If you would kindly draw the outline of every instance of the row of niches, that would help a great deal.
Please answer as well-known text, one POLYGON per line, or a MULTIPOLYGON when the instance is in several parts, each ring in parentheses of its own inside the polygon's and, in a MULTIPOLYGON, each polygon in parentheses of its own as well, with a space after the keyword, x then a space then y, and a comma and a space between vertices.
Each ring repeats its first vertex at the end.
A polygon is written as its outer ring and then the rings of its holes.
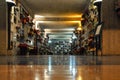
POLYGON ((94 41, 93 39, 94 37, 93 38, 91 37, 94 33, 95 27, 97 26, 98 22, 98 13, 97 6, 95 6, 93 2, 95 0, 91 0, 91 5, 90 3, 89 7, 85 12, 82 17, 83 17, 82 26, 83 28, 81 34, 77 34, 80 35, 82 35, 78 38, 79 42, 74 48, 73 46, 72 53, 84 55, 86 52, 87 50, 88 52, 91 48, 92 46, 93 48, 94 43, 93 45, 94 41))
MULTIPOLYGON (((91 4, 90 4, 88 9, 86 11, 83 16, 84 20, 82 22, 83 29, 81 39, 82 41, 80 42, 83 42, 87 40, 88 40, 89 36, 92 34, 94 34, 94 32, 95 28, 98 23, 98 13, 97 6, 94 5, 94 0, 91 0, 91 4), (91 32, 92 30, 92 33, 91 32)), ((83 43, 83 45, 84 45, 84 44, 83 43)))
POLYGON ((70 44, 68 40, 68 42, 63 40, 64 41, 58 41, 54 43, 52 43, 51 47, 50 45, 51 48, 54 52, 54 54, 69 54, 69 53, 71 49, 71 44, 70 44))
POLYGON ((33 45, 33 40, 31 40, 27 39, 28 34, 27 36, 27 34, 30 29, 33 25, 32 20, 33 19, 27 11, 23 6, 21 3, 17 3, 17 5, 13 6, 11 10, 11 30, 12 34, 11 32, 11 37, 10 41, 15 43, 14 47, 15 45, 17 47, 22 43, 28 43, 28 41, 30 45, 32 43, 33 45))
POLYGON ((20 3, 16 6, 14 6, 12 7, 11 16, 11 23, 16 24, 18 26, 22 26, 23 23, 23 25, 28 24, 30 26, 34 25, 33 24, 33 19, 30 15, 20 3))

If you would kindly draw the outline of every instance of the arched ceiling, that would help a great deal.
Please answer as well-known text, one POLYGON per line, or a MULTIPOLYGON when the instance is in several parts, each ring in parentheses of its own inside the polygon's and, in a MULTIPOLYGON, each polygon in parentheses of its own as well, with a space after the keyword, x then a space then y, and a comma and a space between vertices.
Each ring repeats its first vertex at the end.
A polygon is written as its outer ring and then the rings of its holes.
POLYGON ((38 16, 35 16, 35 20, 37 21, 37 27, 40 28, 44 29, 44 31, 50 36, 48 37, 54 38, 54 37, 59 39, 60 38, 66 38, 70 37, 71 39, 71 36, 70 35, 73 35, 71 34, 75 29, 75 28, 79 26, 80 20, 82 20, 82 18, 81 17, 84 12, 88 7, 90 2, 90 0, 20 0, 21 3, 26 6, 30 8, 29 9, 33 12, 31 13, 35 13, 33 14, 38 16), (62 34, 65 32, 71 32, 69 36, 68 34, 62 34), (58 35, 59 34, 61 35, 58 35), (61 36, 63 37, 60 37, 61 36))

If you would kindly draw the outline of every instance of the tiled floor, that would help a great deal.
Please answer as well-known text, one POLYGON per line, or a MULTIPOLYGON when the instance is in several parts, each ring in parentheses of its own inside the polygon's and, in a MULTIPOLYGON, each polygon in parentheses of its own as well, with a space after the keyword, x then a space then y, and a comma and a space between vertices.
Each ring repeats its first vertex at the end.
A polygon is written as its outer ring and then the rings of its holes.
POLYGON ((119 65, 120 60, 119 56, 117 56, 111 57, 113 56, 107 57, 95 57, 87 56, 89 57, 81 56, 83 57, 77 56, 34 56, 28 57, 22 56, 18 57, 14 56, 15 57, 0 57, 0 59, 1 64, 0 67, 0 80, 120 80, 120 63, 119 65), (1 61, 1 60, 5 60, 3 61, 1 61), (109 62, 110 60, 111 62, 111 63, 109 62))

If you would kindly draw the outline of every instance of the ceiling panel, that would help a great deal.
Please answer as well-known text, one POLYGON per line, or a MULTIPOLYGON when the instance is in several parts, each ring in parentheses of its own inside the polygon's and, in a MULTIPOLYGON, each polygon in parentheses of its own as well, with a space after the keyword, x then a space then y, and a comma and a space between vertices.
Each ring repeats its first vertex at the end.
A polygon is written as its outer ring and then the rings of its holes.
POLYGON ((24 2, 28 5, 31 10, 32 8, 32 11, 36 14, 47 16, 49 16, 53 15, 53 16, 57 15, 61 15, 76 14, 82 14, 80 13, 84 12, 84 10, 88 7, 90 0, 19 0, 23 2, 24 2))
POLYGON ((23 3, 29 7, 30 10, 31 8, 32 13, 33 13, 39 16, 40 17, 35 17, 35 21, 37 22, 37 27, 43 29, 45 31, 46 35, 48 35, 53 39, 67 39, 72 37, 70 36, 72 36, 75 29, 79 26, 80 20, 82 20, 81 16, 86 9, 88 8, 90 1, 91 0, 18 0, 23 3), (68 33, 67 35, 63 33, 68 33))
POLYGON ((66 28, 64 29, 68 28, 66 29, 71 28, 69 29, 73 28, 77 28, 75 27, 79 26, 79 22, 71 22, 57 21, 53 21, 51 22, 52 21, 48 22, 39 23, 38 26, 39 27, 43 29, 59 29, 66 28))

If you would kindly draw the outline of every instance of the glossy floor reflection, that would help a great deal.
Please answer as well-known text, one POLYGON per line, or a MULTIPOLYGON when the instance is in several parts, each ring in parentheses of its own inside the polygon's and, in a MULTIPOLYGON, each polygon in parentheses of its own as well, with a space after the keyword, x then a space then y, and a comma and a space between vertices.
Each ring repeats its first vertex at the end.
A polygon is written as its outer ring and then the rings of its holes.
POLYGON ((120 80, 120 57, 118 56, 101 57, 83 56, 28 56, 30 57, 22 56, 17 56, 19 57, 14 56, 12 57, 0 57, 0 60, 4 60, 5 61, 0 61, 1 65, 0 66, 0 80, 120 80), (111 59, 114 63, 110 63, 111 59))

